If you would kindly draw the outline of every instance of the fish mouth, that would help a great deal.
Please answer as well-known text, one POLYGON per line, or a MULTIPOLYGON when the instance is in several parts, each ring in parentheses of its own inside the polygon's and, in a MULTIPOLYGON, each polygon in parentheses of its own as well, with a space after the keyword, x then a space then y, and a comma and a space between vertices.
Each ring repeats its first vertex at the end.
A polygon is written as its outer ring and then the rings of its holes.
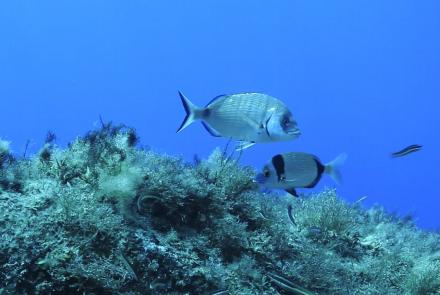
POLYGON ((297 138, 300 134, 301 136, 301 131, 297 128, 293 128, 295 129, 288 130, 287 133, 289 135, 296 136, 297 138))
POLYGON ((257 174, 254 180, 254 182, 255 182, 259 184, 264 184, 265 180, 266 180, 263 174, 262 173, 258 173, 260 174, 257 174))

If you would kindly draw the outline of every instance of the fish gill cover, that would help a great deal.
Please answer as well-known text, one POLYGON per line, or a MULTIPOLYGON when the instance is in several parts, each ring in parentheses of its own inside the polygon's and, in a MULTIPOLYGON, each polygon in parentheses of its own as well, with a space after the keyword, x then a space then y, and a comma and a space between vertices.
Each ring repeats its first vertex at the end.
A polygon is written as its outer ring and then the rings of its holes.
POLYGON ((335 190, 327 189, 317 194, 295 199, 290 196, 261 192, 253 181, 255 170, 240 166, 236 158, 230 157, 220 150, 215 150, 208 159, 188 163, 179 158, 156 153, 136 146, 138 138, 133 128, 103 124, 102 128, 77 139, 64 149, 58 148, 51 136, 39 153, 29 158, 14 159, 7 148, 1 150, 0 177, 0 294, 440 294, 440 234, 419 230, 410 219, 398 218, 377 207, 365 211, 360 203, 350 204, 339 198, 335 190))

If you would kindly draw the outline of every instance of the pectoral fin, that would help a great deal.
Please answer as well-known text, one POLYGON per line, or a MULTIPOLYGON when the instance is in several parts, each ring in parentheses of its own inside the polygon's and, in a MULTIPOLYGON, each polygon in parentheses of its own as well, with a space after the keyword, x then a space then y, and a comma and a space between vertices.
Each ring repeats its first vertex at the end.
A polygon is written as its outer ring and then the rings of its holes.
POLYGON ((255 143, 256 142, 240 141, 239 141, 238 145, 236 147, 236 151, 241 151, 254 145, 255 143))
POLYGON ((250 118, 246 118, 244 119, 247 125, 253 130, 257 130, 257 132, 261 132, 264 131, 264 127, 265 129, 263 122, 259 122, 250 118))

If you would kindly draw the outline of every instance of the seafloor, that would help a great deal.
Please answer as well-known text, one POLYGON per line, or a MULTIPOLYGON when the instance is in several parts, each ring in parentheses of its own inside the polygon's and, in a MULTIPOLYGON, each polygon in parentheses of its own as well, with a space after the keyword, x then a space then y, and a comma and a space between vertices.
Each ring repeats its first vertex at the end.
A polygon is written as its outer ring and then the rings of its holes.
POLYGON ((419 230, 409 218, 402 219, 387 213, 381 208, 363 209, 361 202, 350 204, 344 201, 332 189, 295 199, 290 196, 261 192, 252 180, 255 173, 252 168, 239 166, 237 158, 216 149, 208 159, 188 163, 179 158, 164 155, 138 147, 136 131, 128 127, 103 124, 102 128, 75 140, 65 149, 57 148, 54 135, 49 134, 46 143, 36 155, 17 158, 10 153, 6 142, 0 142, 0 294, 266 294, 440 294, 440 234, 419 230))

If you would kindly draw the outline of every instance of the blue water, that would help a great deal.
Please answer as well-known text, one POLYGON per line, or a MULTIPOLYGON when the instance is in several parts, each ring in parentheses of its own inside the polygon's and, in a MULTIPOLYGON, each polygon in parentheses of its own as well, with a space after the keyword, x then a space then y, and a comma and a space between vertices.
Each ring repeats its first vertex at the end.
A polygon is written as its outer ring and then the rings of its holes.
MULTIPOLYGON (((31 139, 30 152, 38 151, 48 130, 55 131, 62 146, 97 125, 99 118, 136 127, 143 143, 160 152, 180 155, 189 160, 196 154, 205 157, 217 146, 224 146, 228 140, 211 137, 198 122, 176 135, 184 113, 176 91, 181 90, 196 104, 203 105, 216 95, 250 91, 264 92, 283 100, 292 111, 302 131, 302 137, 292 142, 255 145, 244 152, 242 162, 259 168, 275 153, 290 151, 304 151, 316 154, 325 163, 344 151, 350 156, 343 169, 344 183, 336 188, 342 198, 352 202, 366 195, 365 205, 379 204, 401 215, 413 214, 418 224, 425 228, 440 228, 439 168, 440 162, 440 2, 435 0, 425 1, 140 1, 72 1, 19 1, 4 1, 0 6, 0 137, 12 141, 12 148, 17 155, 22 154, 27 140, 31 139), (423 144, 422 151, 392 160, 388 154, 411 144, 423 144)), ((329 177, 325 177, 314 191, 335 185, 329 177)))

